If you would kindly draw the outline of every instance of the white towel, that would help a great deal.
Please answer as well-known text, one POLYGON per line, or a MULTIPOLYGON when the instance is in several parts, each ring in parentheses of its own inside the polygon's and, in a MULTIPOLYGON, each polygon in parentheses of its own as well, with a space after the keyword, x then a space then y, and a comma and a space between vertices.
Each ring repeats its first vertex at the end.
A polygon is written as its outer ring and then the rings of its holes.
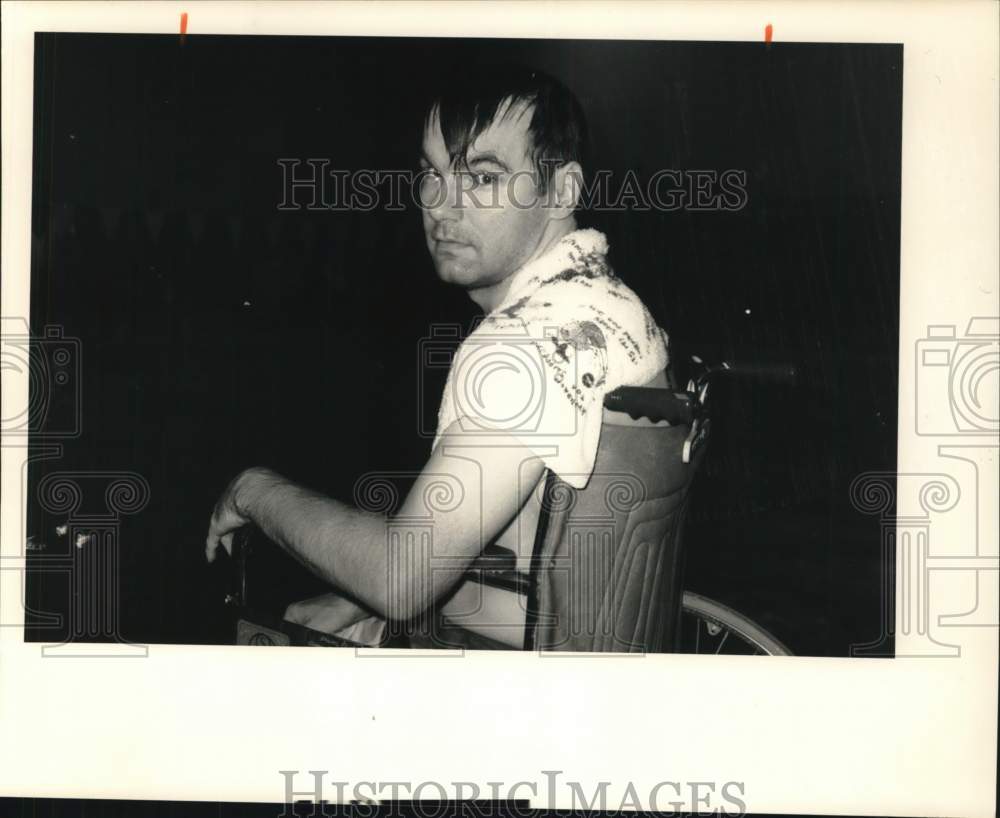
POLYGON ((604 395, 622 385, 645 385, 667 366, 667 337, 635 293, 614 275, 606 260, 608 246, 603 233, 588 229, 571 232, 544 254, 515 272, 503 303, 487 315, 461 345, 452 363, 439 411, 435 448, 447 428, 458 419, 464 432, 495 434, 498 429, 509 432, 541 458, 550 469, 575 488, 585 487, 592 473, 600 437, 604 395))

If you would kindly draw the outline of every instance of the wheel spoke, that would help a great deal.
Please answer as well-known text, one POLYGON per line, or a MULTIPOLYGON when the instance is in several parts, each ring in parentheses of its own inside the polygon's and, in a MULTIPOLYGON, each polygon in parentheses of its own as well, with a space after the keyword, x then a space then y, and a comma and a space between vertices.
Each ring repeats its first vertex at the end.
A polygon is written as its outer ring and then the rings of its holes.
POLYGON ((681 648, 687 652, 702 653, 701 636, 702 626, 707 632, 704 653, 719 655, 725 652, 729 639, 733 635, 736 653, 744 655, 789 655, 790 651, 770 633, 752 620, 720 603, 692 592, 684 592, 683 615, 694 628, 694 639, 686 642, 681 648), (720 639, 719 632, 724 631, 720 639))

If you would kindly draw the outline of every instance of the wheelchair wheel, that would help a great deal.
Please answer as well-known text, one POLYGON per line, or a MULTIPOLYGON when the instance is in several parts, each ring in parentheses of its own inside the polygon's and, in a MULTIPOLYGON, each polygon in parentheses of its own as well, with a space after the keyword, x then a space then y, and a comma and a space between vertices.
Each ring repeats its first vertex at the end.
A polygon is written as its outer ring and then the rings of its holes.
POLYGON ((777 638, 745 616, 727 606, 696 593, 685 591, 682 598, 681 635, 680 653, 727 655, 792 655, 790 650, 777 638))

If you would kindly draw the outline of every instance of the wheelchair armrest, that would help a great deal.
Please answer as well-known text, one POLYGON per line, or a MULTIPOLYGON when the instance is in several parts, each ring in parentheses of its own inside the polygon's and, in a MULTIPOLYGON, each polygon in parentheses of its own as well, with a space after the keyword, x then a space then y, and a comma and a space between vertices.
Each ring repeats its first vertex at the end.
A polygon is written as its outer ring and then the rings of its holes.
POLYGON ((530 575, 516 569, 516 555, 510 549, 491 543, 473 563, 465 574, 467 578, 485 585, 501 588, 525 595, 529 594, 533 581, 530 575))

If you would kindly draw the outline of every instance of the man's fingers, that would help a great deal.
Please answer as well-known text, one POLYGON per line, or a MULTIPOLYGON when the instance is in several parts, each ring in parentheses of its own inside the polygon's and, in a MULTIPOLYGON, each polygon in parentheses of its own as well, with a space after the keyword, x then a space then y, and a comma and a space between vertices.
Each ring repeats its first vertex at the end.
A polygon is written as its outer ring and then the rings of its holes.
POLYGON ((231 556, 235 531, 248 522, 235 512, 230 494, 232 483, 216 503, 210 521, 209 530, 205 545, 205 554, 207 563, 213 563, 217 557, 220 544, 231 556))
POLYGON ((217 556, 220 544, 231 557, 232 554, 233 542, 235 535, 235 531, 231 531, 220 536, 215 534, 213 530, 206 539, 205 548, 205 555, 208 563, 213 563, 217 556))
POLYGON ((205 543, 205 555, 207 563, 213 563, 216 557, 217 548, 219 543, 218 538, 210 534, 205 543))

